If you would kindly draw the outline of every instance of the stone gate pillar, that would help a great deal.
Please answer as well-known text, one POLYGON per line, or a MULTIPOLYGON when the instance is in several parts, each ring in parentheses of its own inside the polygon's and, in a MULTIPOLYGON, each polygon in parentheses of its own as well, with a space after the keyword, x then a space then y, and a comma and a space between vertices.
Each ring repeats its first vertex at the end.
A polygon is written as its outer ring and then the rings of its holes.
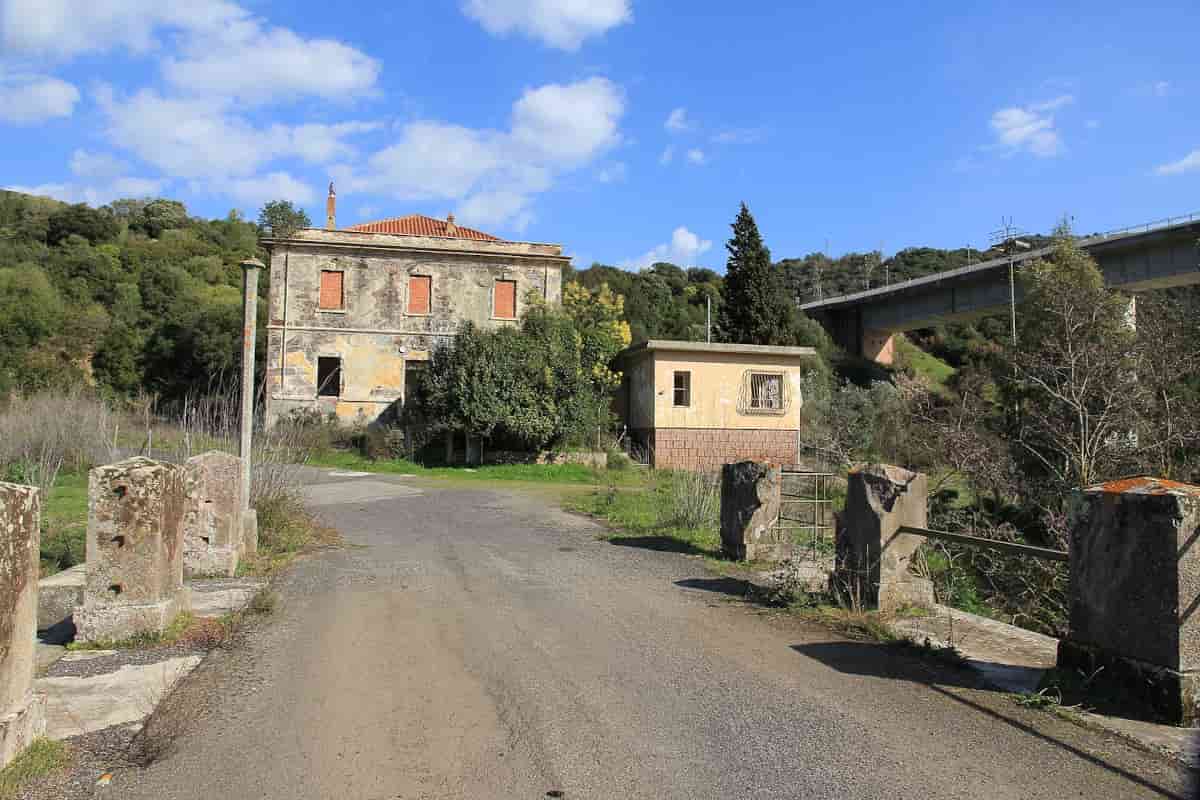
POLYGON ((924 541, 924 537, 899 532, 900 526, 927 527, 927 476, 893 465, 873 464, 849 473, 845 511, 838 517, 835 537, 837 556, 835 579, 840 590, 848 593, 852 601, 868 606, 878 604, 879 610, 888 613, 905 606, 931 607, 934 603, 932 581, 912 574, 909 568, 914 553, 924 541))
POLYGON ((189 459, 186 465, 189 475, 184 522, 184 576, 234 576, 241 556, 245 550, 244 501, 242 497, 241 458, 223 452, 211 451, 189 459))
POLYGON ((1075 492, 1070 503, 1069 617, 1068 634, 1059 641, 1058 663, 1061 668, 1081 671, 1170 721, 1190 725, 1200 720, 1200 518, 1200 487, 1151 478, 1133 478, 1109 483, 1075 492))
POLYGON ((37 488, 0 482, 0 768, 4 767, 45 731, 45 696, 33 692, 40 556, 40 496, 37 488))
POLYGON ((737 560, 781 560, 791 556, 793 548, 791 541, 776 526, 780 516, 782 472, 780 467, 765 463, 744 461, 737 463, 723 465, 722 472, 720 511, 720 526, 723 550, 730 557, 737 560))
POLYGON ((89 514, 87 536, 87 576, 83 603, 74 613, 78 641, 108 641, 125 639, 138 633, 163 631, 188 604, 183 582, 184 518, 188 477, 183 466, 137 457, 91 470, 89 477, 89 514))

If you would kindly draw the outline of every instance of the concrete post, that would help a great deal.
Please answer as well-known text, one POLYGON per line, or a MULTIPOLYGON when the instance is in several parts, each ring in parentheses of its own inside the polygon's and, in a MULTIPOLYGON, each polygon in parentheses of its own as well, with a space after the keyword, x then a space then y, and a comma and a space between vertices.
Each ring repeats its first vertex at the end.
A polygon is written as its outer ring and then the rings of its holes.
POLYGON ((779 466, 751 461, 723 465, 721 480, 720 526, 723 550, 729 557, 739 560, 782 560, 790 557, 795 549, 784 531, 777 528, 781 510, 782 470, 779 466))
POLYGON ((877 603, 881 612, 889 613, 905 606, 931 607, 934 603, 932 582, 914 575, 908 570, 913 556, 924 540, 921 536, 898 533, 900 526, 925 527, 927 523, 927 476, 897 466, 873 464, 849 473, 845 511, 838 517, 835 537, 837 556, 835 580, 840 590, 848 593, 852 601, 867 606, 877 603))
POLYGON ((243 319, 244 323, 243 336, 241 388, 241 412, 239 456, 242 460, 241 469, 241 496, 244 509, 248 509, 251 493, 252 436, 254 408, 254 369, 257 311, 257 291, 259 270, 265 267, 258 259, 248 259, 240 263, 243 270, 243 298, 244 304, 243 319))
POLYGON ((189 476, 182 466, 137 457, 93 469, 89 474, 87 570, 83 604, 74 613, 78 642, 122 640, 144 632, 162 632, 188 604, 183 582, 184 518, 189 476))
POLYGON ((40 542, 40 494, 37 488, 0 482, 0 768, 6 766, 45 730, 45 696, 33 692, 38 604, 38 589, 40 542))
POLYGON ((1068 633, 1059 643, 1058 667, 1092 676, 1108 693, 1121 695, 1169 721, 1189 725, 1200 720, 1200 591, 1200 487, 1151 478, 1132 478, 1076 491, 1071 499, 1069 611, 1068 633))

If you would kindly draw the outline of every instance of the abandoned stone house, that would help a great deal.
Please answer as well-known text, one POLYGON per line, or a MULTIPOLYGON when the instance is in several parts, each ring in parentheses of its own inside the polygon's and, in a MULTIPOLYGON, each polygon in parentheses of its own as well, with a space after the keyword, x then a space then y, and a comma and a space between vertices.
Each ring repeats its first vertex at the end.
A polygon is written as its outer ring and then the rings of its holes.
POLYGON ((530 290, 553 303, 561 301, 561 268, 569 262, 559 245, 508 241, 456 224, 453 215, 443 220, 415 214, 337 229, 335 199, 331 185, 325 229, 305 228, 284 239, 266 239, 271 254, 265 415, 268 424, 302 410, 315 410, 346 422, 370 422, 401 407, 416 372, 424 368, 436 344, 455 336, 464 321, 488 330, 517 324, 530 290))

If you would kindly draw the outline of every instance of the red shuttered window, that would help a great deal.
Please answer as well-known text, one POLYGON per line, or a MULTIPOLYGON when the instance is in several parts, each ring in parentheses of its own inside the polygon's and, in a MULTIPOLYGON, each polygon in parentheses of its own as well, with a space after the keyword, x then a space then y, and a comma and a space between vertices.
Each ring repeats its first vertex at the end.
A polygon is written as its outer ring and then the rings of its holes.
POLYGON ((431 290, 431 276, 410 276, 409 282, 408 307, 407 314, 424 315, 430 313, 431 290))
POLYGON ((320 278, 319 307, 322 310, 342 310, 344 306, 343 281, 344 273, 340 271, 322 271, 320 278))
POLYGON ((516 281, 499 280, 495 282, 494 297, 494 317, 504 319, 516 319, 516 281))

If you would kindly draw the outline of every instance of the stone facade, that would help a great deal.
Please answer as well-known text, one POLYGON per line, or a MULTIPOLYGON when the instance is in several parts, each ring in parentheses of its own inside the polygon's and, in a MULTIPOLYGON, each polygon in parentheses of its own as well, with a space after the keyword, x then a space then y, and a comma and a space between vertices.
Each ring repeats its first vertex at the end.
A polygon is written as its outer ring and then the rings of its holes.
POLYGON ((1070 512, 1070 574, 1068 634, 1059 643, 1059 667, 1084 670, 1089 676, 1102 667, 1097 679, 1170 721, 1191 725, 1200 720, 1200 618, 1194 612, 1200 601, 1200 487, 1151 478, 1133 478, 1090 488, 1073 494, 1070 512))
POLYGON ((89 477, 89 513, 87 537, 87 574, 83 604, 74 613, 78 642, 122 640, 141 632, 163 631, 188 606, 183 581, 184 519, 189 477, 185 467, 137 457, 91 470, 89 477))
POLYGON ((778 466, 750 461, 724 464, 721 473, 720 528, 723 552, 735 560, 782 560, 791 556, 794 548, 786 532, 775 528, 781 513, 782 470, 778 466))
POLYGON ((0 483, 0 768, 4 767, 45 730, 45 698, 33 691, 35 660, 34 648, 38 614, 38 576, 40 564, 40 492, 32 487, 0 483))
POLYGON ((184 519, 184 577, 203 576, 234 576, 245 547, 244 538, 243 507, 240 474, 242 459, 223 452, 211 451, 188 459, 189 482, 184 519))
POLYGON ((927 527, 927 476, 897 466, 873 464, 849 473, 845 511, 838 516, 836 530, 836 587, 864 606, 877 604, 881 612, 889 613, 906 606, 932 607, 935 600, 931 581, 912 574, 909 568, 914 553, 924 540, 922 536, 900 533, 900 526, 927 527))
POLYGON ((760 461, 782 466, 795 464, 797 460, 797 433, 793 430, 697 429, 661 429, 639 432, 651 449, 653 467, 665 469, 718 470, 723 465, 741 461, 760 461))
POLYGON ((267 369, 267 418, 270 423, 299 410, 315 410, 347 422, 370 422, 397 411, 403 400, 408 366, 427 362, 431 351, 454 336, 466 320, 486 329, 517 325, 531 291, 553 304, 561 300, 561 268, 569 262, 560 246, 441 237, 308 229, 286 240, 268 241, 271 250, 267 369), (338 273, 343 299, 341 308, 321 307, 322 273, 338 273), (514 282, 516 306, 512 317, 498 318, 496 292, 514 282), (336 387, 326 382, 326 391, 318 393, 318 379, 322 359, 337 359, 340 366, 336 387), (409 294, 418 284, 422 299, 428 291, 427 311, 413 312, 409 294))

